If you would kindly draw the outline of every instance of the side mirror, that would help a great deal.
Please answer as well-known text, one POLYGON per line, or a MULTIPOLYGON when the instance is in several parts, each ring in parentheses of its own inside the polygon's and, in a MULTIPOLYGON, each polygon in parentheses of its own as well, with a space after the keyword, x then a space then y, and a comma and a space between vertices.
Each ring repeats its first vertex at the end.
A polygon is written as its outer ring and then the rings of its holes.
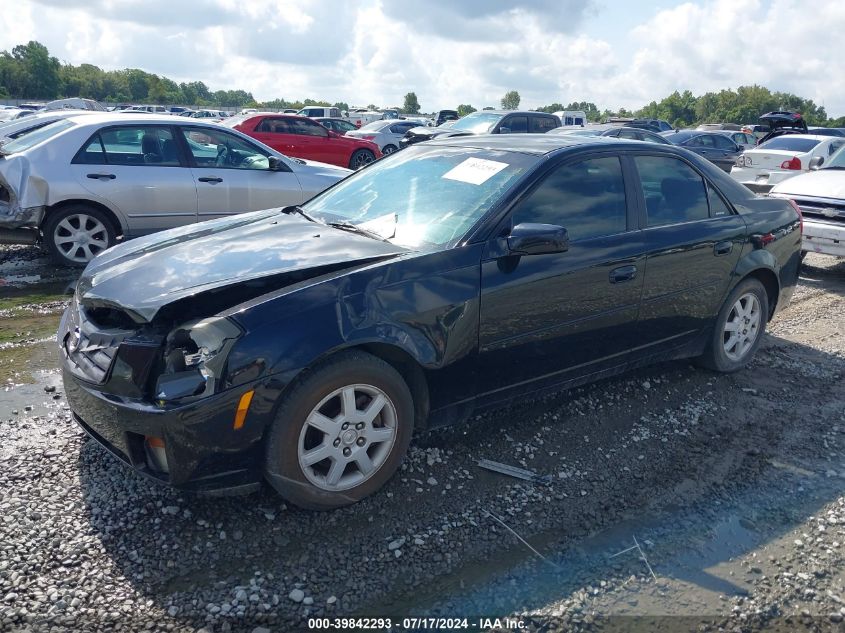
POLYGON ((816 156, 810 159, 809 166, 809 170, 817 170, 821 167, 824 162, 824 157, 820 156, 816 156))
POLYGON ((512 128, 503 126, 499 128, 499 133, 502 134, 507 134, 511 133, 511 129, 512 128))
POLYGON ((561 226, 535 223, 522 223, 515 226, 507 238, 507 247, 510 255, 533 255, 566 252, 569 247, 569 242, 567 230, 561 226))
POLYGON ((285 162, 275 156, 268 156, 269 169, 272 171, 289 171, 289 169, 285 162))

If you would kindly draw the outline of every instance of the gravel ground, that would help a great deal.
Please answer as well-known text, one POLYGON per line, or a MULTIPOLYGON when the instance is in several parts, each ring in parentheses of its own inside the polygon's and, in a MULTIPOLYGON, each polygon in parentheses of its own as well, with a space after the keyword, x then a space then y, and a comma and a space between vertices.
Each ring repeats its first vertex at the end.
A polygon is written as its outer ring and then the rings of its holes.
MULTIPOLYGON (((0 354, 32 352, 0 378, 7 385, 0 398, 0 574, 0 630, 55 631, 306 631, 309 617, 441 615, 519 617, 529 630, 839 630, 845 611, 845 335, 845 262, 810 254, 792 304, 776 320, 751 368, 725 377, 679 362, 664 364, 556 396, 479 416, 467 425, 418 437, 402 470, 381 493, 355 506, 326 514, 293 509, 266 490, 247 497, 198 498, 157 486, 131 472, 91 441, 70 421, 50 345, 17 324, 23 343, 0 354), (479 458, 502 461, 553 476, 551 485, 532 484, 479 469, 479 458)), ((0 292, 18 301, 15 308, 0 304, 0 336, 5 318, 17 323, 31 313, 58 320, 61 296, 31 306, 24 299, 68 283, 29 248, 0 250, 0 292)))

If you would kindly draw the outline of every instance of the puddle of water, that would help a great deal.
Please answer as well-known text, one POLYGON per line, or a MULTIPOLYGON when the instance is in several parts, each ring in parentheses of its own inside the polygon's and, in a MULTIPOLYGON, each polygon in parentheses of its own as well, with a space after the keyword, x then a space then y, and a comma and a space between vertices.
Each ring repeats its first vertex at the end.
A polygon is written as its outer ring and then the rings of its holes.
POLYGON ((531 612, 539 612, 606 578, 634 575, 649 576, 648 569, 636 549, 613 557, 633 545, 635 535, 658 578, 658 582, 640 583, 629 592, 606 594, 606 599, 597 598, 602 613, 634 615, 716 613, 724 609, 724 597, 747 595, 745 579, 734 577, 736 558, 755 550, 766 538, 752 521, 739 514, 730 513, 709 527, 705 517, 696 515, 700 522, 690 521, 689 511, 670 509, 658 516, 628 519, 593 535, 556 554, 548 551, 563 537, 559 531, 551 531, 530 539, 531 544, 554 562, 558 569, 539 561, 527 548, 518 545, 493 559, 465 566, 434 587, 421 589, 405 600, 371 606, 360 613, 402 614, 457 613, 469 614, 514 613, 526 608, 531 612))
POLYGON ((63 392, 61 377, 57 370, 41 370, 33 372, 34 382, 30 384, 10 385, 0 387, 0 419, 8 419, 18 417, 45 416, 55 409, 56 403, 54 396, 63 392), (54 392, 46 392, 45 387, 55 388, 54 392), (27 406, 32 407, 30 411, 25 411, 27 406))

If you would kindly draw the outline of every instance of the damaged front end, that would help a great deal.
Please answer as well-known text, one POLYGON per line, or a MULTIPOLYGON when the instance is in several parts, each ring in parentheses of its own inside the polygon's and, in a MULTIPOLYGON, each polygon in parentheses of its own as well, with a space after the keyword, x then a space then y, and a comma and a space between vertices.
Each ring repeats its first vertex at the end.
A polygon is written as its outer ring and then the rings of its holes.
POLYGON ((264 421, 254 414, 245 429, 233 426, 245 393, 250 401, 261 381, 238 384, 236 389, 225 381, 228 356, 244 332, 231 318, 219 316, 190 320, 179 324, 163 319, 139 323, 130 311, 102 305, 81 305, 76 294, 63 318, 58 335, 67 398, 76 421, 105 448, 138 471, 158 481, 199 492, 253 489, 261 474, 256 469, 258 445, 264 421))
POLYGON ((161 319, 150 323, 137 322, 131 312, 108 306, 81 306, 76 294, 66 313, 59 331, 59 344, 70 373, 81 380, 98 386, 101 391, 123 398, 141 401, 160 408, 186 403, 210 396, 219 391, 226 367, 227 355, 244 332, 235 322, 225 317, 195 318, 181 324, 161 319))
POLYGON ((0 243, 32 243, 37 239, 38 229, 45 215, 47 196, 47 185, 42 179, 32 176, 29 162, 26 157, 18 155, 0 157, 0 243))

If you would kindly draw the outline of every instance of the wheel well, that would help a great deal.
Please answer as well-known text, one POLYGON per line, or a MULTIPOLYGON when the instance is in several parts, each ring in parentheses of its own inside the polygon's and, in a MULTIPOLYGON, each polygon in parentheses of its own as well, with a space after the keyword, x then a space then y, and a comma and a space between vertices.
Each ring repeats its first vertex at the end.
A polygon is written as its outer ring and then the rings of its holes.
POLYGON ((52 214, 68 206, 77 205, 85 205, 96 209, 104 213, 111 222, 117 236, 123 236, 123 228, 117 216, 107 207, 100 203, 84 199, 75 199, 71 200, 65 200, 58 203, 47 208, 47 212, 42 223, 52 214))
POLYGON ((414 401, 415 415, 415 429, 422 430, 427 426, 430 403, 428 385, 423 370, 411 355, 397 347, 391 345, 379 343, 368 343, 350 349, 359 349, 379 358, 389 364, 400 373, 410 390, 414 401))
POLYGON ((761 282, 765 289, 768 297, 769 309, 767 320, 770 320, 775 311, 779 295, 779 283, 776 274, 771 270, 764 268, 760 268, 749 273, 745 278, 755 278, 761 282))

